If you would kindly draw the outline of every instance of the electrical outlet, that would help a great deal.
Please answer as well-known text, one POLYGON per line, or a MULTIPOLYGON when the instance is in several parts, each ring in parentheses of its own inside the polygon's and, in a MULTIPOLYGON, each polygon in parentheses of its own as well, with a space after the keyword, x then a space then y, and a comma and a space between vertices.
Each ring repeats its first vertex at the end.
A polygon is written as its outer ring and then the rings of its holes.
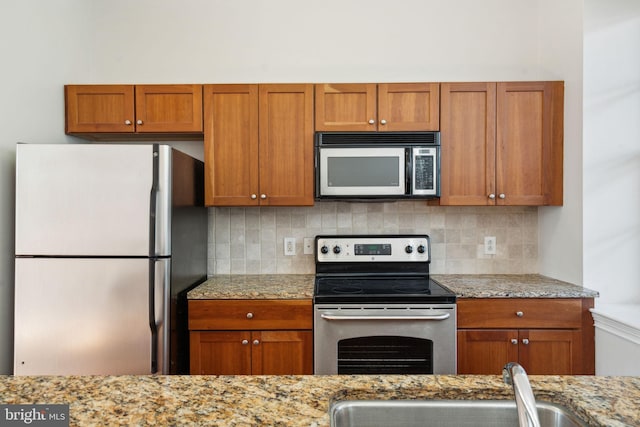
POLYGON ((314 247, 313 249, 314 242, 314 238, 304 238, 303 241, 303 253, 307 255, 313 255, 314 253, 314 247))
POLYGON ((494 236, 485 236, 484 239, 484 253, 488 255, 495 255, 496 253, 496 237, 494 236))
POLYGON ((285 237, 284 240, 284 255, 289 256, 291 256, 295 255, 296 251, 296 239, 293 237, 285 237))

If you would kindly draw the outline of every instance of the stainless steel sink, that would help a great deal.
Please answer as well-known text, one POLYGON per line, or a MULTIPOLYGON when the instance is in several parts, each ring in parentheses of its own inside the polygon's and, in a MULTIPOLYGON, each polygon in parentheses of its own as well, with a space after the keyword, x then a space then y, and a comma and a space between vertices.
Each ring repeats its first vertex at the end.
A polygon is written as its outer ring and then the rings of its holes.
MULTIPOLYGON (((470 426, 476 427, 487 426, 495 427, 504 426, 518 426, 518 416, 515 401, 474 400, 353 400, 334 402, 330 408, 330 422, 332 427, 363 427, 386 426, 406 427, 415 426, 436 426, 440 427, 455 426, 459 427, 470 426)), ((541 427, 554 427, 587 426, 567 409, 561 406, 551 403, 537 401, 537 406, 541 427)))

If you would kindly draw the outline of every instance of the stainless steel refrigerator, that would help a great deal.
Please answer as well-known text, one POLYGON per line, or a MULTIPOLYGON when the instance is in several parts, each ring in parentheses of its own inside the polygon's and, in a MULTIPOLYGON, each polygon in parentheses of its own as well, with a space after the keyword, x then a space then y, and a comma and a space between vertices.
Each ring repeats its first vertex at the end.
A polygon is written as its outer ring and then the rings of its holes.
POLYGON ((207 215, 203 203, 203 163, 167 145, 151 144, 17 144, 16 152, 15 293, 14 369, 15 375, 32 375, 188 373, 188 343, 186 309, 186 292, 206 279, 207 215))

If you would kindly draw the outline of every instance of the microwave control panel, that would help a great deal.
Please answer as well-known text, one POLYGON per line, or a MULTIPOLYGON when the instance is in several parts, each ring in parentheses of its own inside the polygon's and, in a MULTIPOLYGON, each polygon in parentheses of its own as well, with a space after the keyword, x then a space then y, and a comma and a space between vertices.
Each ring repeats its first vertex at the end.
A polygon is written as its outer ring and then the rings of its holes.
POLYGON ((418 195, 438 195, 437 188, 437 163, 438 149, 434 147, 413 147, 413 177, 412 193, 418 195))

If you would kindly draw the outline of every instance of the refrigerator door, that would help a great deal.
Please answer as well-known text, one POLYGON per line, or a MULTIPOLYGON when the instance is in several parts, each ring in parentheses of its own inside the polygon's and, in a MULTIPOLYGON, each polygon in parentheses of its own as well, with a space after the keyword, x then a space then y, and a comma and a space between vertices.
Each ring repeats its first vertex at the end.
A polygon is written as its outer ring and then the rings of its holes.
MULTIPOLYGON (((158 230, 151 219, 157 217, 163 221, 162 229, 166 230, 170 220, 170 214, 156 212, 156 204, 166 211, 171 205, 162 198, 170 197, 171 189, 164 185, 159 189, 154 177, 159 178, 158 165, 157 145, 79 144, 18 144, 16 162, 16 255, 73 256, 150 256, 158 253, 155 249, 155 236, 167 232, 158 230)), ((165 247, 170 247, 170 242, 164 242, 165 247)), ((160 255, 169 254, 166 249, 160 255)))
MULTIPOLYGON (((166 283, 151 284, 152 270, 164 269, 148 258, 110 259, 17 258, 15 265, 15 345, 14 374, 23 375, 152 374, 153 341, 150 318, 155 316, 158 330, 158 363, 163 364, 162 352, 164 329, 162 319, 166 310, 164 294, 150 298, 150 290, 154 287, 159 290, 167 288, 166 283)), ((170 262, 162 259, 161 264, 170 262)))

